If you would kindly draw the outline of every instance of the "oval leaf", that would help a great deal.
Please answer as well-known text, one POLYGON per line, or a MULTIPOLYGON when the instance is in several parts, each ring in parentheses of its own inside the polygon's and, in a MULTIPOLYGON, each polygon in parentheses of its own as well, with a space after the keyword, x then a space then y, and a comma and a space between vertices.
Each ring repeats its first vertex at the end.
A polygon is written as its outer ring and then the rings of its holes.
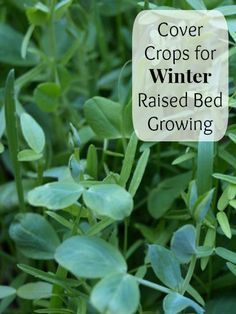
POLYGON ((121 131, 122 113, 122 106, 118 103, 112 101, 108 99, 101 97, 93 97, 86 102, 84 106, 84 113, 87 121, 93 130, 100 138, 113 139, 120 138, 122 133, 121 131))
POLYGON ((203 221, 207 213, 210 208, 213 197, 214 191, 214 189, 211 189, 211 190, 200 196, 194 206, 193 209, 195 219, 199 222, 203 221))
POLYGON ((196 232, 195 228, 191 225, 185 225, 179 229, 175 232, 171 242, 171 249, 180 262, 181 263, 188 263, 193 255, 196 253, 196 232))
POLYGON ((217 215, 217 219, 220 226, 223 232, 226 236, 226 237, 231 238, 232 236, 232 235, 228 219, 226 213, 222 211, 223 212, 218 212, 217 215))
POLYGON ((41 127, 30 115, 26 113, 22 113, 20 117, 21 128, 23 133, 23 135, 27 143, 32 150, 39 154, 43 151, 45 144, 45 136, 43 131, 41 127))
POLYGON ((139 290, 137 282, 134 278, 127 274, 116 274, 103 278, 99 283, 95 285, 91 295, 91 302, 96 309, 101 313, 120 314, 129 314, 136 313, 138 307, 139 301, 139 290))
POLYGON ((173 252, 159 245, 150 245, 148 251, 148 257, 151 263, 153 269, 156 275, 163 283, 169 287, 174 289, 178 289, 180 288, 183 281, 183 279, 181 275, 180 265, 178 261, 173 252))
POLYGON ((48 283, 40 281, 36 282, 30 283, 28 283, 24 285, 17 289, 17 296, 23 299, 32 300, 36 300, 48 298, 51 296, 52 292, 52 285, 48 283))
POLYGON ((88 278, 101 278, 112 273, 122 273, 126 272, 127 268, 126 263, 123 257, 118 250, 114 248, 111 244, 107 243, 103 240, 94 237, 78 236, 74 236, 61 244, 56 251, 55 258, 59 264, 72 273, 77 277, 88 278))
POLYGON ((53 259, 56 247, 59 245, 59 239, 55 231, 49 222, 45 218, 38 214, 30 213, 25 214, 20 214, 15 217, 15 221, 10 225, 9 233, 11 238, 15 241, 16 245, 25 256, 34 259, 43 259, 41 260, 53 259))
POLYGON ((83 191, 83 187, 81 185, 71 182, 64 182, 66 183, 58 182, 52 182, 54 183, 49 183, 34 189, 28 193, 28 200, 31 205, 36 206, 40 206, 45 207, 52 210, 56 210, 65 208, 73 204, 78 200, 81 195, 83 191))
POLYGON ((88 207, 97 214, 109 217, 115 220, 121 220, 130 215, 133 208, 133 200, 130 194, 123 188, 118 185, 114 184, 102 184, 100 185, 93 186, 83 193, 83 198, 86 205, 88 207))
POLYGON ((40 153, 36 153, 34 150, 28 149, 24 149, 26 150, 23 150, 19 152, 17 158, 18 156, 18 160, 23 162, 24 161, 33 161, 38 160, 44 156, 40 153))
POLYGON ((59 104, 59 99, 61 92, 60 86, 55 83, 47 82, 38 85, 34 92, 34 97, 35 101, 40 109, 45 112, 52 112, 56 110, 58 108, 59 104))

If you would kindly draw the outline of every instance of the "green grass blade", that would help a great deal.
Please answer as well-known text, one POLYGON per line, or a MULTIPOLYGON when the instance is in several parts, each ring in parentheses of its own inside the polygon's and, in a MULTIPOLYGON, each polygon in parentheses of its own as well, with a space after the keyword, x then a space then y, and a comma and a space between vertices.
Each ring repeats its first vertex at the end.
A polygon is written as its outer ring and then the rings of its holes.
POLYGON ((119 183, 121 186, 125 187, 126 184, 130 176, 132 168, 134 162, 137 145, 138 141, 137 137, 135 133, 133 133, 131 137, 128 145, 127 148, 121 171, 119 183))
POLYGON ((21 170, 20 165, 17 159, 17 155, 19 150, 17 127, 16 115, 15 100, 14 83, 15 79, 14 70, 11 70, 8 75, 6 82, 5 91, 5 110, 6 130, 8 141, 9 152, 12 163, 16 185, 19 202, 21 211, 25 210, 24 198, 24 194, 23 189, 21 177, 21 170))
POLYGON ((133 196, 134 196, 141 182, 148 160, 150 152, 149 148, 148 150, 147 148, 143 153, 138 161, 136 168, 129 187, 129 193, 133 196))

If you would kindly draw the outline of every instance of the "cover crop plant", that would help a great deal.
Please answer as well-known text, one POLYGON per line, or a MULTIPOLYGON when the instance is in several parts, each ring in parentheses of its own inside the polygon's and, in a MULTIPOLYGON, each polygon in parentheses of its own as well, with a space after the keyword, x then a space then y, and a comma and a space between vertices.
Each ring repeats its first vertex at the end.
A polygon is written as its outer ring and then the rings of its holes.
POLYGON ((13 314, 49 313, 62 314, 115 314, 198 313, 231 314, 235 312, 236 265, 235 224, 236 194, 236 126, 235 122, 236 46, 236 5, 233 0, 197 1, 192 0, 170 1, 99 0, 25 1, 10 0, 0 2, 0 52, 1 74, 0 107, 0 204, 1 225, 0 276, 0 313, 13 314), (230 115, 228 129, 224 138, 219 143, 144 143, 138 140, 133 130, 131 108, 131 42, 133 21, 139 11, 145 9, 218 9, 226 16, 229 29, 229 105, 230 115))

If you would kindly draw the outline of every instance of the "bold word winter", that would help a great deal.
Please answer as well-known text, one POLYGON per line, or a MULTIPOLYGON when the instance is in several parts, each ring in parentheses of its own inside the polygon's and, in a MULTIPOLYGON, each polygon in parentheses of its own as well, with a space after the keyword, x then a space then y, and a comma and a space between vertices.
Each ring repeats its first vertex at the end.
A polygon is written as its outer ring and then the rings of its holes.
POLYGON ((211 78, 212 73, 196 73, 192 72, 189 68, 185 73, 179 72, 173 72, 173 71, 172 67, 168 69, 149 69, 151 76, 152 79, 154 83, 204 83, 208 83, 209 81, 208 80, 210 76, 211 78))

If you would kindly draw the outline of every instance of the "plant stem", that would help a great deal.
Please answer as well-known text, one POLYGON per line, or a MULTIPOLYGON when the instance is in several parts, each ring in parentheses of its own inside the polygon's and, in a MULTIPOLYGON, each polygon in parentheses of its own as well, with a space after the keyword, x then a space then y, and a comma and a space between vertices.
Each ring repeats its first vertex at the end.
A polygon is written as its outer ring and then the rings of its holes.
POLYGON ((125 256, 127 252, 128 236, 128 230, 129 222, 129 218, 125 218, 124 225, 124 246, 123 250, 124 252, 124 256, 125 256))
POLYGON ((133 276, 137 281, 139 283, 150 288, 160 291, 164 293, 168 294, 172 292, 174 292, 168 288, 165 287, 161 285, 153 283, 153 282, 148 281, 144 279, 138 278, 134 276, 133 276))

